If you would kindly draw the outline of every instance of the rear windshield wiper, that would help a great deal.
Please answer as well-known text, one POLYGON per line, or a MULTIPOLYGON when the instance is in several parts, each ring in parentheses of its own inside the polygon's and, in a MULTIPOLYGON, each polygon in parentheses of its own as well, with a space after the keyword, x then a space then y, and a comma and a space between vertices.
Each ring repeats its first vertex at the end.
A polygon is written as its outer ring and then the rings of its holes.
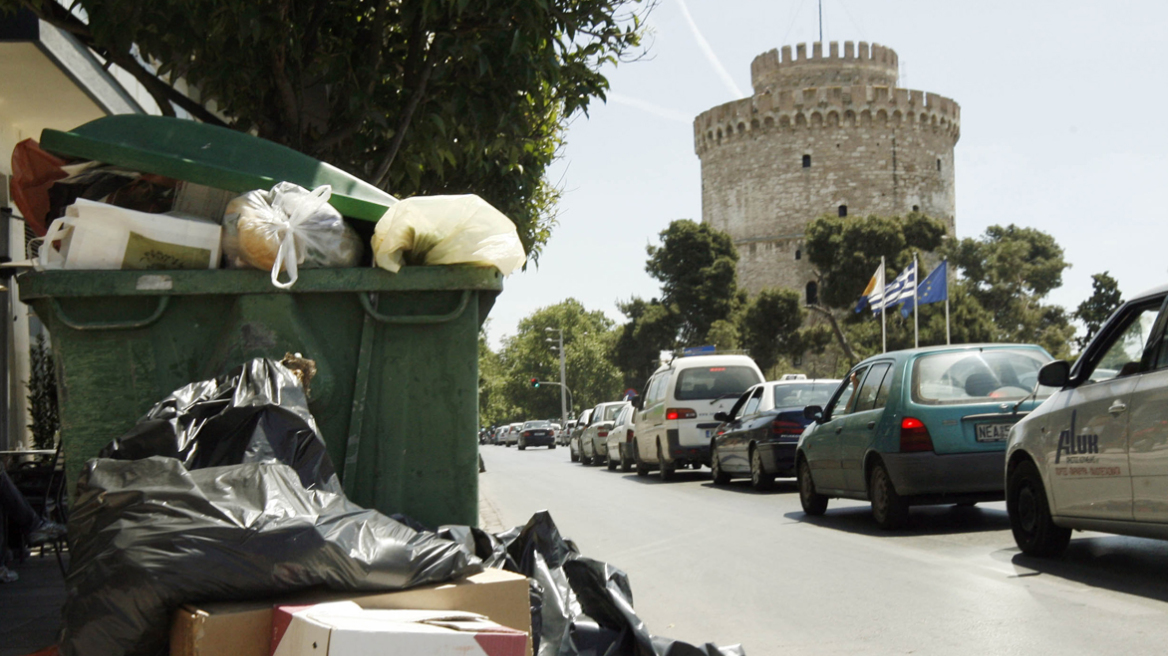
POLYGON ((713 404, 721 400, 728 398, 734 398, 740 396, 741 393, 728 393, 717 397, 711 400, 709 404, 713 404))

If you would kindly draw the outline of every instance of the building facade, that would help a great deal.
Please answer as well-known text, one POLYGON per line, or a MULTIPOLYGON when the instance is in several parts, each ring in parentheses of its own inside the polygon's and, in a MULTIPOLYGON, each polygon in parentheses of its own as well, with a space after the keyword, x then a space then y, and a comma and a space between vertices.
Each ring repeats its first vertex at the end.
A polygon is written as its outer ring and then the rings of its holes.
POLYGON ((804 231, 810 221, 822 215, 857 217, 902 215, 917 210, 945 223, 952 235, 955 228, 955 209, 953 151, 960 134, 960 107, 953 100, 925 92, 898 88, 898 57, 892 49, 868 43, 831 42, 825 55, 822 43, 790 47, 761 54, 752 63, 753 96, 714 107, 694 120, 695 150, 701 161, 703 221, 731 235, 739 251, 739 284, 753 294, 768 286, 795 289, 814 300, 817 290, 813 269, 803 256, 804 231))

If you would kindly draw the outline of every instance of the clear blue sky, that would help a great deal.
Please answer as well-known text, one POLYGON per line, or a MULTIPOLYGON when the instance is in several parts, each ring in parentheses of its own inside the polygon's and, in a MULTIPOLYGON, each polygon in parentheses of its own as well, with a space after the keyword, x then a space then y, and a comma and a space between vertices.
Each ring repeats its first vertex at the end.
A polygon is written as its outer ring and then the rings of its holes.
MULTIPOLYGON (((1127 296, 1168 280, 1166 205, 1158 196, 1168 177, 1168 123, 1161 116, 1168 94, 1164 71, 1168 56, 1168 4, 1151 2, 944 0, 823 0, 824 41, 873 41, 896 49, 901 65, 901 86, 950 96, 962 106, 962 131, 955 152, 958 237, 977 237, 988 225, 1014 223, 1049 231, 1064 248, 1071 266, 1051 300, 1072 309, 1090 293, 1090 274, 1109 270, 1127 296)), ((572 297, 621 321, 617 300, 656 295, 659 286, 644 272, 645 248, 675 218, 701 219, 700 163, 693 150, 692 119, 701 112, 750 92, 750 61, 768 49, 818 40, 817 0, 663 0, 648 19, 650 51, 647 59, 608 70, 612 90, 607 103, 595 102, 589 115, 573 118, 563 158, 550 173, 564 188, 560 220, 538 266, 511 276, 491 315, 491 343, 515 332, 516 322, 536 309, 572 297)))

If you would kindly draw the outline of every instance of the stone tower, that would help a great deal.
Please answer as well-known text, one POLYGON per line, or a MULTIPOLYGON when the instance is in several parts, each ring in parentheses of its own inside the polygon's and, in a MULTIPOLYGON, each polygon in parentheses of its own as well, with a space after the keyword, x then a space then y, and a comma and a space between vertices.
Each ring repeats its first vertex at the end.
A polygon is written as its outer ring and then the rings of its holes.
POLYGON ((810 57, 804 44, 761 53, 752 63, 753 97, 727 103, 702 113, 694 121, 695 150, 701 161, 703 221, 731 235, 740 253, 739 284, 754 294, 764 287, 786 287, 811 296, 818 294, 812 268, 803 256, 804 227, 817 216, 901 215, 916 210, 943 221, 954 235, 955 222, 953 150, 959 136, 960 107, 953 100, 925 92, 898 88, 898 57, 892 49, 860 41, 858 49, 850 42, 830 43, 827 55, 821 43, 812 43, 810 57))

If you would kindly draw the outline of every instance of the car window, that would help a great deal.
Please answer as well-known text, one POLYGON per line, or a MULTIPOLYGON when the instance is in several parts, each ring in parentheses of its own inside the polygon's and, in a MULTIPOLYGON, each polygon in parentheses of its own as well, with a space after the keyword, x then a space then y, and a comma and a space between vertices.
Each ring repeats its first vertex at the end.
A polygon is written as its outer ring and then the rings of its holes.
POLYGON ((890 363, 875 363, 869 370, 862 384, 855 404, 853 412, 860 412, 874 409, 877 396, 885 375, 890 367, 890 363))
POLYGON ((604 408, 602 412, 602 419, 599 421, 614 421, 618 413, 625 406, 621 405, 611 405, 604 408))
POLYGON ((775 408, 804 407, 811 405, 826 406, 833 392, 838 388, 841 381, 835 380, 820 380, 818 381, 775 385, 773 389, 775 408))
MULTIPOLYGON (((1138 372, 1145 348, 1149 341, 1156 318, 1159 312, 1160 302, 1156 301, 1135 307, 1123 319, 1123 323, 1118 330, 1112 332, 1109 343, 1102 344, 1100 348, 1092 348, 1093 354, 1102 354, 1087 374, 1087 382, 1097 382, 1138 372)), ((1165 357, 1161 353, 1160 360, 1165 357)))
POLYGON ((742 417, 747 417, 756 413, 758 409, 762 396, 764 388, 758 387, 751 395, 742 411, 742 417))
POLYGON ((890 365, 888 370, 884 375, 875 400, 874 408, 882 408, 886 406, 887 400, 890 393, 895 372, 892 370, 890 365))
POLYGON ((861 379, 867 368, 865 367, 851 371, 843 386, 837 395, 829 411, 829 416, 833 418, 839 416, 843 416, 852 413, 852 402, 855 397, 855 393, 861 379))
MULTIPOLYGON (((911 383, 914 401, 921 404, 936 405, 1019 400, 1032 394, 1036 388, 1038 370, 1051 359, 1042 350, 1019 349, 982 349, 935 353, 920 357, 913 363, 911 383)), ((1040 387, 1037 393, 1037 398, 1045 398, 1053 392, 1050 388, 1040 387)))
POLYGON ((753 368, 744 366, 715 366, 711 367, 693 367, 682 370, 678 376, 674 397, 678 400, 707 400, 737 396, 750 387, 762 381, 753 368))
POLYGON ((752 395, 754 389, 750 389, 742 394, 728 413, 731 418, 738 418, 742 415, 741 411, 743 407, 752 395))

